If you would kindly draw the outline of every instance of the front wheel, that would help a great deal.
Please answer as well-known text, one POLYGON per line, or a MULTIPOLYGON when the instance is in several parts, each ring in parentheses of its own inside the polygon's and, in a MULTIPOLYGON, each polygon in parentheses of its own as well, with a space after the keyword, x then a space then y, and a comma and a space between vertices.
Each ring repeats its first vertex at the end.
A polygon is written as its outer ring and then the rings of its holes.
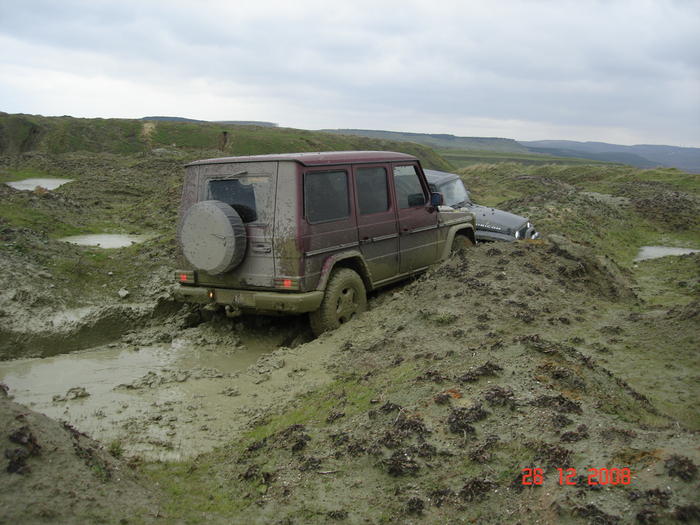
POLYGON ((457 234, 454 238, 452 244, 450 254, 452 255, 459 254, 463 254, 474 246, 474 244, 470 238, 464 235, 457 234))
POLYGON ((366 310, 367 300, 365 286, 360 276, 354 271, 348 268, 340 268, 332 273, 319 309, 309 314, 310 323, 313 333, 317 336, 324 332, 332 330, 349 321, 366 310))

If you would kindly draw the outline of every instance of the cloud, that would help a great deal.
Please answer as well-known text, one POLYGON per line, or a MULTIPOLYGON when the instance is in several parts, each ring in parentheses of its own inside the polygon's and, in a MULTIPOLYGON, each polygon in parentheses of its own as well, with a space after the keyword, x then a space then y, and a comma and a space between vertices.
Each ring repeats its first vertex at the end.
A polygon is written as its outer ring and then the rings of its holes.
POLYGON ((462 135, 497 135, 524 139, 563 138, 700 145, 700 3, 688 1, 469 1, 357 1, 331 4, 313 0, 293 2, 167 1, 28 1, 0 5, 0 45, 4 51, 0 64, 0 88, 5 112, 71 113, 77 116, 134 116, 161 113, 210 119, 264 119, 296 127, 345 127, 444 132, 462 135), (58 87, 50 91, 32 84, 42 78, 58 87))

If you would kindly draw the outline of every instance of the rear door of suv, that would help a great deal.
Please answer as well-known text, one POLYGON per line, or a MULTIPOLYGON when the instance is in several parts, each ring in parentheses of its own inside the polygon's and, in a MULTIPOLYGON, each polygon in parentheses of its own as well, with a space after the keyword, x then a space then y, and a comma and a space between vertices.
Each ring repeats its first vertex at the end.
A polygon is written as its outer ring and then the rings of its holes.
POLYGON ((305 170, 302 175, 303 197, 303 215, 306 226, 302 238, 302 247, 305 258, 305 277, 310 285, 315 285, 320 275, 324 261, 334 252, 358 246, 358 236, 353 204, 354 194, 350 179, 351 169, 348 165, 333 167, 311 168, 305 170))
POLYGON ((399 239, 396 212, 394 201, 391 197, 389 178, 391 172, 389 164, 378 164, 374 165, 354 165, 353 172, 355 184, 356 212, 360 250, 369 269, 372 280, 375 285, 395 277, 399 272, 399 239))

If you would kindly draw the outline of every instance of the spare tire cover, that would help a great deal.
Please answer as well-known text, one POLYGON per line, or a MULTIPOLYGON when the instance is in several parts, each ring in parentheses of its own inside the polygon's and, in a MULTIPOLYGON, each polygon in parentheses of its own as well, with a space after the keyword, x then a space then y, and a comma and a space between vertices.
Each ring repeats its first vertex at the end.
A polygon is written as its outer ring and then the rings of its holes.
POLYGON ((246 248, 246 231, 242 220, 236 211, 226 203, 214 200, 199 202, 191 206, 185 215, 180 233, 180 243, 184 256, 193 267, 213 275, 222 274, 234 268, 241 263, 244 257, 246 248))

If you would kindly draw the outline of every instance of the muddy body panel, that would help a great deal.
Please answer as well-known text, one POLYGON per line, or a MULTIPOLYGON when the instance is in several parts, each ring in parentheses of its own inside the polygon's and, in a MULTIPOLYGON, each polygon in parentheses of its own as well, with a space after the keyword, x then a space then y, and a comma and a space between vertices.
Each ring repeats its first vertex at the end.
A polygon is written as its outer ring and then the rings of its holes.
POLYGON ((254 313, 273 314, 277 313, 292 314, 300 314, 317 310, 323 298, 323 291, 314 291, 302 293, 246 290, 223 288, 210 288, 179 285, 175 292, 175 297, 180 300, 190 302, 204 304, 212 304, 233 307, 239 311, 235 313, 254 313))
POLYGON ((241 212, 244 222, 247 244, 244 258, 240 265, 228 272, 216 275, 200 270, 196 272, 196 284, 215 287, 252 289, 273 287, 273 281, 275 274, 275 256, 273 244, 274 218, 278 162, 259 162, 255 163, 241 163, 202 165, 188 166, 183 192, 183 196, 180 211, 180 232, 182 227, 182 219, 193 204, 214 198, 225 199, 227 195, 227 184, 235 183, 244 190, 238 193, 247 195, 253 206, 247 206, 241 212))
POLYGON ((274 233, 272 243, 275 265, 275 277, 280 278, 291 278, 298 279, 303 275, 302 270, 303 252, 299 238, 298 233, 300 227, 299 218, 302 212, 301 192, 299 188, 301 175, 298 163, 288 161, 278 163, 277 187, 275 203, 274 233))

